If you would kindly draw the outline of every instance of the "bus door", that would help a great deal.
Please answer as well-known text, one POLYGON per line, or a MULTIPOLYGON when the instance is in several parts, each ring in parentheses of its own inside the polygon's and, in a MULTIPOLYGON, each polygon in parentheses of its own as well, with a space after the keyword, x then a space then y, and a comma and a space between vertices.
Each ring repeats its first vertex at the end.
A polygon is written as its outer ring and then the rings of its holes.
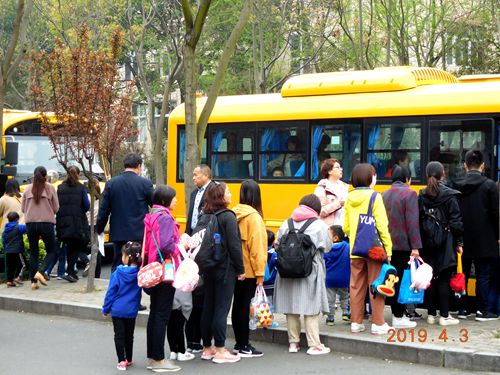
POLYGON ((485 175, 494 179, 494 149, 493 145, 494 135, 494 123, 493 119, 487 118, 465 119, 437 120, 431 120, 429 123, 430 127, 429 138, 429 161, 438 161, 442 163, 445 169, 446 178, 452 181, 465 175, 465 171, 463 165, 466 152, 472 149, 480 150, 483 153, 485 165, 485 175))

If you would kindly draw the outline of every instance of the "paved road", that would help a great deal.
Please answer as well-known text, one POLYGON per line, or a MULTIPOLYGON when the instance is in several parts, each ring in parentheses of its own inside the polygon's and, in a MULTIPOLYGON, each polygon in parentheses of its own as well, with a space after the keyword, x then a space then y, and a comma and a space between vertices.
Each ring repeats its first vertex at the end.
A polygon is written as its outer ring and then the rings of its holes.
MULTIPOLYGON (((114 349, 112 327, 109 323, 4 311, 0 310, 0 375, 21 375, 34 373, 38 371, 49 374, 96 375, 118 373, 114 349)), ((180 364, 183 368, 178 374, 194 373, 198 375, 213 374, 216 370, 218 375, 231 374, 246 375, 339 374, 400 375, 409 371, 419 374, 460 374, 460 371, 352 356, 335 353, 325 356, 311 357, 304 353, 289 354, 285 346, 258 343, 257 347, 266 353, 263 358, 253 359, 244 359, 236 364, 217 365, 197 359, 180 364)), ((145 330, 137 327, 136 332, 134 359, 137 365, 126 372, 133 374, 147 373, 145 355, 145 330)))

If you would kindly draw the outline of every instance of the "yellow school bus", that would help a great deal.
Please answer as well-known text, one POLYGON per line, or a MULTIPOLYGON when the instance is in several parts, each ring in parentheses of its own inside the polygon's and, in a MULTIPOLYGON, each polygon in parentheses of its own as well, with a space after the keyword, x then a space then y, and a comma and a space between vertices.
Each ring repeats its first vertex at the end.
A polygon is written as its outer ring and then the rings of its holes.
MULTIPOLYGON (((497 181, 499 168, 497 151, 500 123, 500 75, 481 75, 456 78, 448 72, 433 68, 396 67, 371 70, 312 74, 291 77, 283 86, 281 93, 219 97, 210 118, 203 147, 202 161, 212 168, 214 179, 227 182, 233 196, 233 204, 238 202, 240 181, 252 177, 261 187, 266 226, 274 230, 289 216, 303 195, 312 193, 320 178, 319 165, 323 159, 331 157, 339 160, 343 168, 345 182, 349 181, 353 166, 360 162, 370 162, 377 169, 378 191, 384 191, 390 184, 391 167, 403 158, 411 170, 414 189, 420 189, 425 183, 425 165, 430 161, 438 160, 445 166, 447 177, 453 179, 463 175, 462 161, 467 150, 474 148, 479 149, 485 154, 487 175, 497 181)), ((192 178, 184 175, 185 123, 184 105, 180 105, 170 114, 168 129, 168 184, 176 189, 179 201, 184 202, 184 178, 192 178)), ((181 203, 175 211, 179 223, 186 223, 186 210, 181 203)), ((201 97, 197 103, 198 117, 206 99, 201 97)))

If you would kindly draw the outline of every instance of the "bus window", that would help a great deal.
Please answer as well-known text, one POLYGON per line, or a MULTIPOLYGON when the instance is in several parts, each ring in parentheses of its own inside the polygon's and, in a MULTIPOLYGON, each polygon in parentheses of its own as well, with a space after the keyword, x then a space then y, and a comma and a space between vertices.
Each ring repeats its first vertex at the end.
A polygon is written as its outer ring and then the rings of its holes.
POLYGON ((361 134, 361 126, 356 124, 336 124, 334 125, 326 124, 324 125, 313 126, 311 145, 311 180, 316 181, 322 178, 320 174, 320 169, 322 161, 329 158, 333 158, 338 160, 343 168, 344 176, 345 180, 349 180, 353 166, 360 162, 361 134))
POLYGON ((372 122, 367 125, 367 162, 371 164, 375 167, 377 174, 379 180, 390 180, 392 176, 392 170, 395 165, 405 165, 409 167, 412 178, 420 178, 422 169, 422 157, 421 150, 422 146, 421 137, 421 123, 416 122, 404 123, 374 123, 372 122))
POLYGON ((253 178, 254 128, 245 128, 241 126, 236 131, 234 127, 230 129, 226 126, 219 126, 215 125, 211 127, 211 164, 214 178, 229 179, 240 179, 253 178))
POLYGON ((302 122, 303 126, 289 126, 290 123, 284 126, 262 126, 259 131, 260 147, 260 178, 295 178, 304 180, 306 175, 306 152, 305 147, 307 144, 306 122, 302 122))
POLYGON ((445 169, 445 174, 448 179, 453 180, 465 175, 463 164, 466 152, 472 149, 480 150, 483 154, 485 165, 485 174, 491 178, 492 144, 492 131, 493 119, 483 119, 459 120, 448 120, 430 121, 429 150, 429 161, 438 161, 442 163, 445 169))
MULTIPOLYGON (((177 177, 178 181, 184 181, 184 166, 185 154, 186 138, 185 127, 178 127, 178 139, 177 146, 178 144, 177 167, 177 177)), ((200 164, 207 164, 207 141, 205 137, 204 139, 202 147, 201 159, 200 164)))

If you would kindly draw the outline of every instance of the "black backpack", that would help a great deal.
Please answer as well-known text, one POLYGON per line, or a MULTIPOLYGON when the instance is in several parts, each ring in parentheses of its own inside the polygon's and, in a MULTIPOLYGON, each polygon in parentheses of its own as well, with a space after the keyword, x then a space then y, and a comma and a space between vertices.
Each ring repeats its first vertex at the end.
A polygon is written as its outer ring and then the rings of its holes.
POLYGON ((279 273, 282 278, 303 278, 307 277, 311 274, 312 270, 313 259, 316 252, 316 247, 309 236, 303 232, 317 219, 313 218, 308 219, 298 231, 294 226, 291 217, 288 221, 289 231, 282 237, 276 250, 277 256, 277 261, 276 265, 279 273))
POLYGON ((421 222, 421 232, 424 246, 429 247, 440 247, 445 244, 450 230, 446 222, 446 218, 440 207, 428 207, 422 203, 422 208, 423 216, 421 222))
POLYGON ((222 244, 223 240, 219 230, 218 219, 218 215, 226 211, 231 211, 227 209, 223 209, 211 214, 203 214, 191 236, 202 235, 202 239, 199 251, 196 255, 194 260, 198 264, 201 274, 205 273, 224 263, 227 258, 227 251, 222 244))

